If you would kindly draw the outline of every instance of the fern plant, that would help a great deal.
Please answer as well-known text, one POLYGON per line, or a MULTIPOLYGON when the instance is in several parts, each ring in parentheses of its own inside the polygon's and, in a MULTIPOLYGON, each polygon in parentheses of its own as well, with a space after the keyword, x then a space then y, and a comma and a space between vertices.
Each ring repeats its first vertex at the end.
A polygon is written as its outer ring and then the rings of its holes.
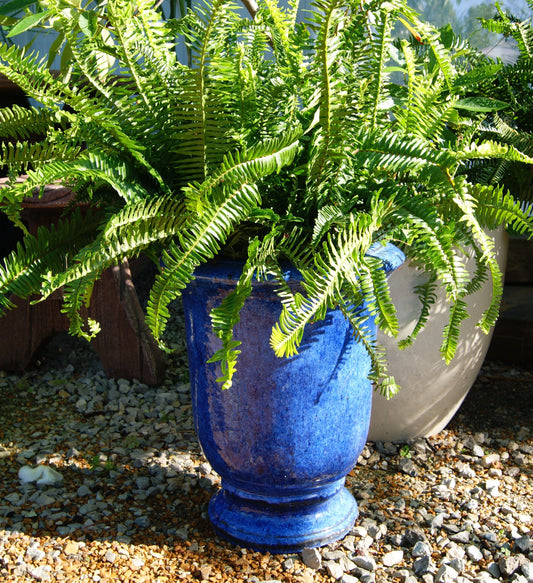
POLYGON ((80 309, 90 300, 93 284, 107 267, 143 252, 163 261, 149 297, 146 320, 161 343, 171 303, 192 279, 197 266, 222 254, 241 258, 243 274, 232 293, 212 313, 213 328, 223 342, 212 360, 221 362, 221 386, 229 387, 237 365, 238 344, 231 333, 256 277, 276 280, 283 312, 272 332, 271 346, 279 357, 295 355, 306 324, 324 317, 329 308, 340 308, 373 358, 372 376, 389 395, 397 388, 387 373, 385 356, 362 322, 357 307, 365 300, 379 325, 387 334, 396 335, 398 324, 381 263, 372 255, 371 246, 394 242, 429 273, 418 324, 409 343, 424 325, 430 311, 435 285, 444 286, 451 306, 450 320, 443 334, 442 355, 448 361, 453 357, 462 320, 467 317, 465 298, 490 276, 494 299, 478 325, 487 332, 496 320, 503 285, 493 247, 483 228, 497 224, 510 225, 531 237, 532 219, 501 186, 471 182, 466 172, 472 160, 491 159, 533 162, 520 148, 479 140, 477 129, 458 107, 461 95, 454 90, 468 74, 461 65, 460 52, 444 46, 436 30, 420 21, 404 0, 317 0, 310 16, 300 24, 297 1, 282 9, 274 0, 261 0, 254 19, 244 18, 229 0, 217 0, 195 7, 181 20, 162 21, 152 0, 112 0, 94 9, 89 1, 75 8, 63 0, 47 0, 45 24, 61 30, 71 50, 69 66, 59 77, 49 73, 45 60, 14 47, 0 46, 0 70, 41 104, 40 108, 0 110, 0 135, 19 139, 1 152, 0 163, 8 167, 12 181, 0 192, 2 210, 22 229, 21 202, 45 184, 58 181, 72 187, 79 201, 91 202, 96 209, 84 229, 75 227, 76 215, 26 241, 5 260, 0 276, 0 307, 10 309, 10 295, 47 297, 61 287, 72 333, 91 338, 99 325, 81 320, 80 309), (287 259, 302 273, 303 287, 295 292, 284 282, 282 265, 287 259), (469 244, 475 250, 479 270, 471 278, 456 250, 469 244), (185 41, 193 61, 190 67, 176 60, 175 38, 185 41), (401 26, 416 34, 398 48, 393 39, 393 27, 401 26), (45 137, 31 148, 26 142, 28 128, 37 122, 45 137), (390 77, 398 69, 406 81, 396 85, 390 77), (416 49, 421 42, 427 49, 424 55, 416 49), (25 172, 24 182, 14 179, 25 172))

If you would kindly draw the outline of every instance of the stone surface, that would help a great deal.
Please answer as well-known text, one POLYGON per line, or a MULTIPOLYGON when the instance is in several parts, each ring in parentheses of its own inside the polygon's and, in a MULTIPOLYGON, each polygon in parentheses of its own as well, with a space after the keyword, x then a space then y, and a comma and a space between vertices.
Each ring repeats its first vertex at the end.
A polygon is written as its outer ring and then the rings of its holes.
MULTIPOLYGON (((176 350, 163 385, 156 390, 137 382, 107 380, 89 347, 78 343, 43 355, 43 364, 21 375, 0 374, 0 458, 4 470, 0 477, 0 581, 102 582, 107 581, 216 581, 222 583, 263 583, 270 580, 285 583, 386 583, 394 581, 401 583, 490 583, 500 580, 532 583, 532 542, 533 491, 528 472, 533 462, 533 437, 525 407, 529 386, 533 387, 533 373, 520 372, 520 390, 513 410, 511 401, 487 403, 492 392, 501 396, 500 378, 515 383, 518 375, 491 363, 482 372, 477 385, 481 396, 441 434, 406 445, 367 442, 359 464, 346 479, 359 504, 360 517, 345 539, 324 548, 278 556, 239 548, 216 537, 207 518, 207 504, 221 481, 203 455, 195 437, 188 386, 182 324, 172 318, 169 333, 176 350), (59 484, 21 483, 17 476, 21 467, 40 465, 56 469, 64 478, 59 484), (409 467, 404 460, 410 460, 419 471, 413 475, 400 469, 409 467)), ((506 384, 505 394, 512 394, 513 385, 506 384)))

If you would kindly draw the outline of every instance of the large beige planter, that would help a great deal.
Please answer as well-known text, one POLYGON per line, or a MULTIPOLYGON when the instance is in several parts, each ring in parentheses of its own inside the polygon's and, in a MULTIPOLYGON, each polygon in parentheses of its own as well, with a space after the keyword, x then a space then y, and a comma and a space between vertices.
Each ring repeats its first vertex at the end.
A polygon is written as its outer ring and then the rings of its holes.
MULTIPOLYGON (((440 356, 439 350, 442 340, 442 332, 448 320, 449 311, 443 299, 444 295, 440 291, 429 322, 410 348, 399 350, 396 341, 378 332, 378 340, 386 346, 390 371, 402 388, 398 395, 387 401, 378 392, 374 392, 369 440, 403 442, 420 437, 426 437, 440 432, 449 422, 465 398, 477 375, 487 352, 492 334, 486 335, 475 325, 489 304, 491 291, 490 281, 483 288, 468 298, 470 318, 463 322, 457 353, 451 364, 447 366, 440 356)), ((419 310, 419 300, 412 290, 424 277, 417 269, 407 262, 390 276, 391 293, 398 309, 400 324, 400 338, 404 338, 415 325, 419 310)), ((500 268, 504 269, 506 263, 508 240, 506 233, 502 229, 494 234, 500 268)))

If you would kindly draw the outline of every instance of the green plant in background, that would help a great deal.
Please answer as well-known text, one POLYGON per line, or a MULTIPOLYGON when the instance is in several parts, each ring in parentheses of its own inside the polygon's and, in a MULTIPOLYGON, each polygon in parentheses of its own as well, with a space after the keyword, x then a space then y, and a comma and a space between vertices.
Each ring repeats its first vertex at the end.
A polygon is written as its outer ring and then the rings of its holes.
MULTIPOLYGON (((277 356, 295 355, 306 324, 325 317, 328 308, 340 307, 373 358, 372 376, 388 394, 397 388, 387 373, 384 355, 371 336, 358 309, 364 299, 383 331, 394 336, 399 326, 381 263, 371 252, 372 245, 394 242, 429 273, 429 283, 419 290, 423 308, 410 343, 427 321, 437 284, 445 288, 452 310, 440 350, 447 361, 453 358, 462 321, 468 316, 465 298, 491 277, 494 298, 478 325, 487 333, 497 317, 502 285, 492 243, 483 229, 504 223, 531 237, 532 219, 504 189, 494 184, 478 185, 466 175, 471 161, 496 158, 531 163, 531 159, 514 146, 480 140, 455 88, 475 84, 455 48, 447 48, 434 28, 421 22, 403 0, 319 0, 305 23, 297 23, 297 2, 284 9, 271 0, 262 0, 254 19, 243 18, 232 3, 220 0, 194 7, 183 19, 164 21, 151 0, 110 0, 97 8, 88 3, 74 7, 63 0, 48 0, 42 25, 57 27, 70 47, 68 75, 59 78, 49 73, 46 62, 16 47, 0 46, 0 70, 43 106, 39 108, 0 110, 0 136, 19 140, 3 147, 0 162, 8 167, 12 181, 1 193, 2 210, 23 229, 20 213, 23 199, 46 184, 59 181, 74 188, 78 200, 93 203, 89 212, 74 211, 51 230, 41 229, 36 238, 28 234, 0 271, 0 307, 11 309, 10 293, 26 298, 36 293, 45 298, 61 287, 71 332, 89 338, 98 332, 98 322, 86 322, 79 312, 90 301, 93 284, 107 267, 145 251, 165 266, 156 277, 147 307, 147 321, 159 341, 169 318, 168 305, 193 278, 196 266, 225 254, 243 260, 242 276, 233 292, 212 313, 212 322, 222 346, 212 359, 220 362, 223 387, 230 387, 239 351, 232 333, 254 278, 275 278, 283 310, 270 342, 277 356), (290 261, 304 276, 301 290, 290 290, 283 277, 284 261, 290 261), (471 245, 479 268, 471 278, 456 249, 471 245), (193 67, 177 62, 175 40, 187 43, 193 67), (393 26, 402 26, 416 35, 395 45, 392 35, 393 26), (42 131, 45 138, 34 145, 25 141, 30 128, 42 131), (398 86, 390 80, 394 70, 406 81, 398 86)), ((474 102, 469 107, 486 110, 486 105, 474 102)))
MULTIPOLYGON (((487 138, 497 140, 501 143, 513 145, 528 155, 533 156, 533 29, 532 25, 533 11, 533 0, 527 0, 530 11, 530 19, 521 21, 503 12, 497 3, 498 17, 491 19, 482 19, 481 24, 484 29, 502 34, 507 38, 514 38, 520 53, 515 63, 503 65, 493 78, 484 80, 478 90, 483 95, 494 97, 505 102, 507 107, 488 117, 483 128, 484 134, 487 138)), ((533 201, 533 173, 531 167, 518 161, 502 160, 497 163, 485 163, 476 167, 477 172, 476 179, 491 184, 503 183, 519 199, 525 201, 533 201)))
MULTIPOLYGON (((450 96, 456 99, 455 107, 471 118, 472 129, 482 138, 515 147, 530 157, 533 153, 533 33, 530 19, 522 21, 508 15, 496 4, 493 10, 499 16, 489 20, 479 19, 484 29, 515 40, 519 51, 517 61, 508 65, 497 59, 493 59, 481 52, 467 41, 459 37, 449 25, 439 28, 439 39, 451 54, 457 68, 463 72, 449 88, 450 96)), ((470 160, 468 174, 473 181, 484 184, 504 184, 520 202, 532 202, 533 186, 533 173, 530 165, 519 160, 490 158, 470 160)), ((417 58, 429 75, 435 63, 431 47, 420 43, 416 48, 417 58)), ((533 9, 533 0, 527 0, 529 7, 533 9)), ((401 93, 402 89, 400 84, 396 90, 401 93)))

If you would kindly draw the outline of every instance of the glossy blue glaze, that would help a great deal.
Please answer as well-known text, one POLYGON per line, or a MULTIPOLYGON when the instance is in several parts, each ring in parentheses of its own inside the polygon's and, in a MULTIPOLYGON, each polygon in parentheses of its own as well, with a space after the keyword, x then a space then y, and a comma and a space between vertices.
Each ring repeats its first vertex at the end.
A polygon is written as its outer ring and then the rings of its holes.
MULTIPOLYGON (((372 387, 367 378, 371 360, 362 346, 354 341, 350 327, 340 311, 330 311, 325 320, 308 325, 297 356, 287 359, 276 358, 269 344, 270 332, 282 308, 270 282, 254 283, 254 292, 243 308, 234 336, 242 342, 237 371, 231 389, 223 391, 215 380, 220 374, 219 365, 206 362, 220 346, 220 340, 212 334, 209 313, 233 287, 240 273, 240 267, 228 261, 198 268, 195 279, 183 293, 186 321, 194 420, 198 436, 206 457, 222 479, 222 490, 212 499, 209 509, 211 521, 219 533, 242 546, 274 552, 285 552, 329 543, 342 537, 352 526, 358 514, 356 502, 344 486, 345 477, 353 467, 366 441, 370 417, 372 387)), ((404 255, 394 247, 388 245, 390 258, 381 257, 387 248, 377 249, 387 271, 400 265, 404 255)), ((298 279, 293 271, 287 270, 287 279, 298 279)), ((375 330, 374 322, 369 319, 368 328, 375 330)))

